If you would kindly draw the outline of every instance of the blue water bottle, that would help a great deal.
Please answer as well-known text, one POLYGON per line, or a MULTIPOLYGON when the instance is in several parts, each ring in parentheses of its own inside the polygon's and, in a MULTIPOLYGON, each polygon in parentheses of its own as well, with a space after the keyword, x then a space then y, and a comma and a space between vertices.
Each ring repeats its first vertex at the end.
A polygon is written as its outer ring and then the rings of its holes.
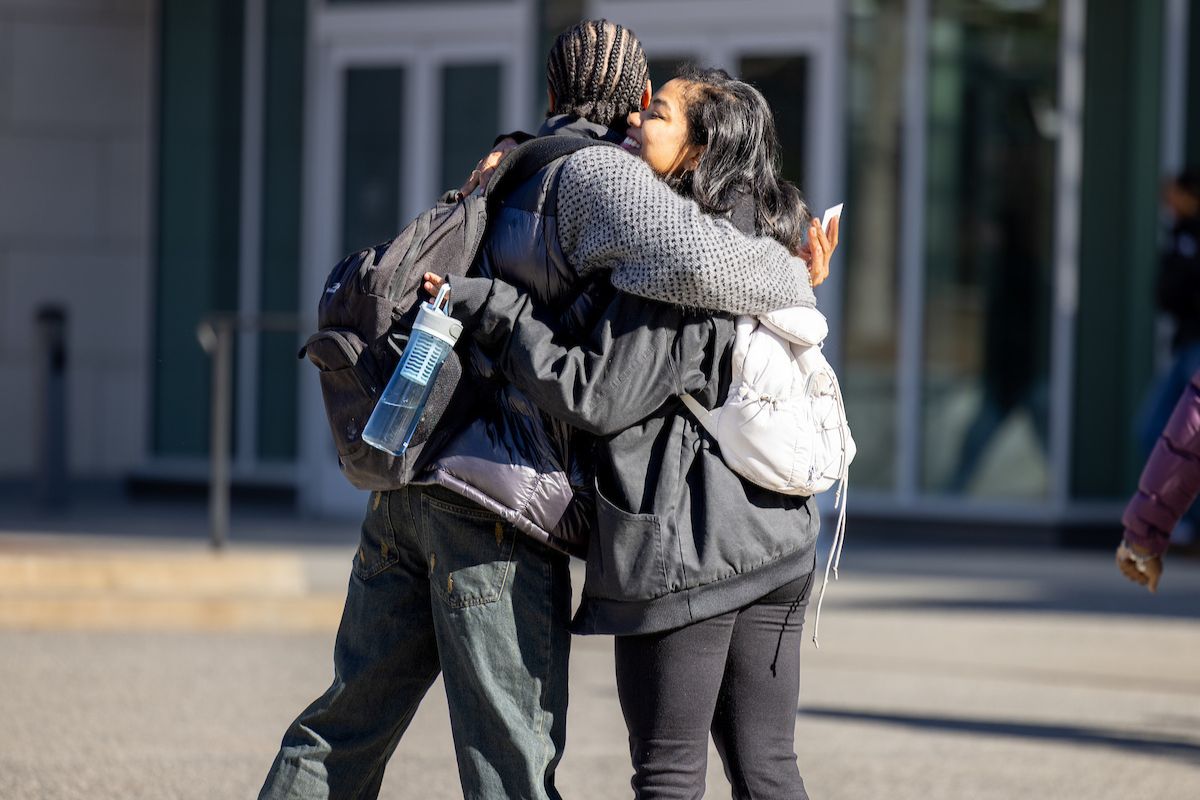
POLYGON ((412 328, 412 332, 398 365, 362 432, 362 439, 372 446, 396 456, 403 455, 420 421, 428 398, 438 373, 461 333, 461 323, 447 315, 444 310, 449 292, 449 283, 442 286, 433 302, 422 304, 412 328))

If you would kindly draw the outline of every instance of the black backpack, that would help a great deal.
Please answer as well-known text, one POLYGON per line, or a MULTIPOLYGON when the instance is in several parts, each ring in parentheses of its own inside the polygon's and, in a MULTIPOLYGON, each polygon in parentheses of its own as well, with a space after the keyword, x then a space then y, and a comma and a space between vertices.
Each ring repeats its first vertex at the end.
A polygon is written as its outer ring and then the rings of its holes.
POLYGON ((464 276, 477 258, 491 212, 508 193, 550 163, 599 141, 574 137, 550 136, 532 140, 513 150, 498 166, 483 197, 478 192, 459 201, 449 196, 411 221, 393 240, 345 257, 328 275, 318 306, 318 329, 299 352, 318 367, 322 396, 342 471, 357 489, 386 492, 409 484, 450 435, 438 424, 453 405, 452 419, 469 412, 478 392, 457 392, 464 368, 456 351, 448 357, 437 376, 421 420, 403 456, 396 457, 366 444, 360 435, 406 344, 420 303, 429 298, 422 288, 424 273, 464 276))

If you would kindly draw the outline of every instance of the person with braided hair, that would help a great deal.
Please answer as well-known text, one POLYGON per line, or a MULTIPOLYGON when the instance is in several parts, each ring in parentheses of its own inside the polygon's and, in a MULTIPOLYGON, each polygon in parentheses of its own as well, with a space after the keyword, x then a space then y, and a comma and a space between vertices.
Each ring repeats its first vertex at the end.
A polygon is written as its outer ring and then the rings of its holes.
POLYGON ((555 114, 595 120, 606 120, 610 129, 623 130, 628 114, 645 106, 644 102, 639 103, 638 108, 629 109, 629 99, 643 99, 649 92, 648 66, 644 52, 632 32, 606 20, 590 20, 575 26, 561 34, 551 51, 547 64, 549 104, 555 114), (600 52, 605 52, 606 58, 595 57, 600 52))
MULTIPOLYGON (((481 365, 462 378, 483 401, 480 414, 441 422, 455 433, 418 485, 371 495, 335 645, 333 684, 290 725, 258 797, 273 800, 377 798, 387 763, 438 673, 443 676, 463 796, 469 800, 512 798, 559 800, 554 774, 564 752, 571 596, 567 553, 580 552, 587 503, 573 494, 582 474, 571 438, 481 365)), ((563 33, 550 51, 547 67, 551 112, 538 134, 593 143, 621 141, 627 116, 650 101, 646 56, 632 31, 608 21, 587 21, 563 33)), ((541 184, 535 180, 508 194, 492 225, 511 232, 526 254, 545 246, 539 236, 555 229, 541 184)), ((510 241, 492 240, 485 245, 484 274, 501 274, 549 301, 568 292, 575 275, 557 271, 542 257, 540 271, 526 258, 519 269, 507 269, 510 241)), ((472 191, 486 165, 482 161, 465 191, 472 191)))

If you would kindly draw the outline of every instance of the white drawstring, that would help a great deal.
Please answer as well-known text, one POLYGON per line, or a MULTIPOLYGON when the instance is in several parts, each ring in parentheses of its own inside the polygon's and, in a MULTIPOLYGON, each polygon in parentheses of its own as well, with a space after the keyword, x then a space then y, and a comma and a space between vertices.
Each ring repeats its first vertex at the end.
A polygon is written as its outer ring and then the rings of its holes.
POLYGON ((830 371, 837 411, 840 415, 838 428, 842 454, 838 480, 839 484, 835 497, 835 509, 839 512, 832 543, 818 600, 814 622, 813 641, 815 647, 819 650, 819 625, 822 606, 831 570, 836 581, 838 577, 838 569, 845 537, 848 487, 848 465, 846 441, 846 433, 847 419, 836 375, 830 371))

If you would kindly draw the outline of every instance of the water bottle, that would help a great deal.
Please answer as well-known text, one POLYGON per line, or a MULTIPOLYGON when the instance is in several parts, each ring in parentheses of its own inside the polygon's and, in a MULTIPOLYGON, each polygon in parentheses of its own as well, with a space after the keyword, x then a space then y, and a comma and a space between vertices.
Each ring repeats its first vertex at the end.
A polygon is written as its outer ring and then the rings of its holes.
POLYGON ((403 455, 422 417, 425 405, 438 373, 461 333, 461 323, 447 315, 444 310, 449 292, 449 283, 443 284, 433 302, 422 304, 412 328, 412 332, 398 365, 381 396, 362 433, 362 439, 372 446, 396 456, 403 455))

